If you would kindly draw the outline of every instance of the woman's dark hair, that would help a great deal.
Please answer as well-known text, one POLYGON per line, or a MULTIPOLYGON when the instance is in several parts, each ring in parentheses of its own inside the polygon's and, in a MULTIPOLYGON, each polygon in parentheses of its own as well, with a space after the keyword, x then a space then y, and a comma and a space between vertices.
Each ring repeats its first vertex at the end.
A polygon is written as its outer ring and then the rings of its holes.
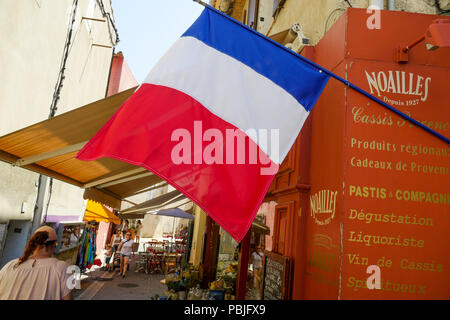
POLYGON ((41 232, 36 232, 28 241, 25 249, 22 256, 19 259, 14 268, 18 267, 21 263, 25 262, 33 253, 38 247, 39 246, 48 245, 44 242, 49 238, 49 235, 47 231, 39 231, 41 232))

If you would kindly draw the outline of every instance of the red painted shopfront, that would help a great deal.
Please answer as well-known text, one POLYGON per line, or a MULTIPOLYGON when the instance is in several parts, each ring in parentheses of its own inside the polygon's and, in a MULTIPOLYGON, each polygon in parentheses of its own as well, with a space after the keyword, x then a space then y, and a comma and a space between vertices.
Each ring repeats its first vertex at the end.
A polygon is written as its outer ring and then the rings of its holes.
MULTIPOLYGON (((289 257, 290 267, 288 294, 289 299, 450 299, 450 248, 450 149, 448 144, 418 127, 411 125, 398 116, 335 80, 331 79, 276 177, 266 199, 276 201, 273 241, 273 251, 289 257), (379 265, 381 272, 381 289, 369 289, 365 286, 368 276, 366 270, 369 265, 379 265)), ((369 29, 367 23, 371 15, 362 9, 349 9, 329 31, 315 48, 306 48, 302 54, 445 136, 450 137, 450 47, 428 52, 423 42, 410 51, 408 63, 401 64, 394 62, 395 48, 407 44, 423 35, 433 20, 446 17, 390 11, 381 11, 379 29, 369 29)))

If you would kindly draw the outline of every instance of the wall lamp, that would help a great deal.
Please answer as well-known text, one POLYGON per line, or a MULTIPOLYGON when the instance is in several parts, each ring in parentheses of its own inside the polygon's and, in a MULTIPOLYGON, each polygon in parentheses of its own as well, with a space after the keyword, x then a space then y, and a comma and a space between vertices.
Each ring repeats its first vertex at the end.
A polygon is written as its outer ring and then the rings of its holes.
POLYGON ((395 56, 394 60, 399 63, 405 63, 409 61, 409 54, 410 50, 418 44, 425 40, 425 43, 427 50, 435 50, 439 48, 443 48, 450 47, 450 19, 435 19, 432 23, 428 28, 425 34, 411 43, 406 46, 396 48, 395 56))

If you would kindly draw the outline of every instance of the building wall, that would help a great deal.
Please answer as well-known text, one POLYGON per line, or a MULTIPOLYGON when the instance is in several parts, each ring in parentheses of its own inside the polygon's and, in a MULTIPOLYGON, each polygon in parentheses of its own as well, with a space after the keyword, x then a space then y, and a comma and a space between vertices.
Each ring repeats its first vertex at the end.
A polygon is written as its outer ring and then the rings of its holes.
POLYGON ((115 94, 129 89, 133 87, 138 86, 138 84, 131 71, 124 57, 122 52, 117 52, 114 56, 110 74, 109 84, 107 96, 110 96, 115 94))
MULTIPOLYGON (((61 66, 63 52, 73 11, 73 0, 50 1, 46 0, 26 1, 5 0, 0 2, 0 68, 1 85, 0 90, 0 135, 4 135, 47 119, 61 66)), ((57 115, 105 97, 113 49, 111 38, 115 41, 114 29, 110 37, 107 22, 82 21, 82 17, 103 18, 97 0, 79 0, 72 32, 72 39, 66 65, 65 77, 57 106, 57 115), (92 44, 110 46, 110 48, 96 46, 92 44)), ((36 199, 38 174, 0 162, 0 223, 14 219, 31 220, 36 199), (27 203, 25 213, 20 213, 23 201, 27 203)), ((85 205, 82 189, 54 180, 48 212, 45 211, 49 194, 45 198, 43 215, 59 215, 82 216, 85 205)), ((105 11, 112 12, 110 0, 103 0, 105 11)))
POLYGON ((263 202, 259 210, 258 211, 258 215, 261 215, 265 217, 265 222, 266 226, 270 228, 270 234, 265 236, 265 248, 263 249, 271 251, 273 247, 274 218, 275 212, 275 208, 277 204, 276 202, 272 201, 270 202, 263 202))
POLYGON ((194 205, 194 213, 195 217, 194 224, 192 244, 189 263, 193 264, 194 266, 198 266, 202 262, 202 258, 204 242, 204 237, 206 226, 206 220, 207 216, 205 212, 198 207, 199 206, 194 205))
MULTIPOLYGON (((348 3, 343 0, 287 0, 275 20, 272 17, 273 12, 274 0, 260 0, 259 4, 258 31, 264 34, 272 35, 290 28, 294 23, 300 23, 306 36, 310 39, 312 45, 316 45, 328 30, 349 7, 348 3), (264 17, 264 22, 260 21, 259 17, 264 17)), ((248 14, 249 0, 216 0, 210 2, 214 7, 243 22, 244 18, 244 10, 248 14)), ((410 12, 432 14, 438 13, 434 0, 396 0, 395 3, 396 10, 410 12)), ((372 0, 349 0, 353 8, 368 8, 372 0)), ((440 0, 440 5, 443 10, 448 10, 450 7, 450 0, 440 0)), ((388 0, 384 0, 385 5, 384 9, 388 9, 388 0)))
POLYGON ((259 11, 258 20, 257 31, 263 34, 266 34, 272 24, 273 20, 273 3, 270 1, 265 1, 263 0, 259 2, 259 11), (263 18, 263 21, 261 21, 261 18, 263 18))
MULTIPOLYGON (((289 28, 295 23, 301 23, 304 29, 305 35, 312 40, 312 45, 316 45, 324 35, 329 28, 336 22, 349 6, 344 0, 318 0, 313 2, 306 0, 287 0, 284 6, 273 25, 269 35, 271 35, 289 28)), ((434 0, 425 0, 421 1, 413 0, 396 0, 396 10, 401 11, 430 14, 437 14, 438 12, 434 0)), ((354 8, 368 8, 371 2, 370 0, 349 0, 354 8)), ((441 1, 442 9, 447 9, 450 5, 447 1, 441 1)), ((387 9, 388 0, 385 0, 385 5, 384 9, 387 9)), ((272 3, 272 0, 260 0, 265 1, 272 3)))
MULTIPOLYGON (((437 9, 435 6, 435 1, 433 0, 425 0, 419 1, 415 0, 397 0, 396 10, 400 11, 413 12, 417 13, 434 14, 438 14, 437 9)), ((445 0, 445 1, 440 0, 441 4, 442 7, 448 9, 449 5, 449 1, 445 0)))
MULTIPOLYGON (((311 39, 311 45, 316 45, 328 29, 342 14, 348 8, 348 4, 344 1, 338 0, 318 0, 313 2, 305 0, 288 0, 281 11, 270 29, 269 36, 290 28, 295 23, 300 23, 307 38, 311 39)), ((369 3, 369 0, 352 0, 351 2, 353 7, 368 7, 369 3)))
MULTIPOLYGON (((449 147, 443 141, 414 126, 405 125, 401 118, 336 81, 330 81, 313 111, 313 146, 311 152, 311 195, 324 199, 324 189, 337 192, 333 217, 317 208, 313 209, 306 228, 308 266, 305 281, 305 299, 447 299, 449 276, 443 271, 450 262, 447 252, 438 249, 444 241, 442 236, 448 233, 449 221, 444 212, 448 211, 449 188, 447 152, 406 153, 401 145, 419 145, 431 150, 449 147), (383 290, 370 290, 352 285, 354 279, 365 282, 368 276, 366 271, 367 265, 380 265, 383 290), (364 235, 371 234, 385 239, 389 236, 405 239, 420 239, 423 245, 398 245, 385 241, 361 244, 349 235, 364 235), (381 221, 354 219, 356 210, 362 216, 369 212, 388 212, 393 216, 410 216, 412 223, 394 219, 381 221), (356 195, 349 190, 358 185, 373 185, 387 195, 372 194, 365 196, 356 195), (350 142, 355 140, 381 141, 391 147, 366 149, 360 148, 350 142), (432 194, 443 193, 442 200, 422 200, 409 196, 413 189, 432 194), (423 162, 433 166, 447 168, 441 171, 427 172, 414 169, 423 162), (386 166, 355 165, 355 159, 384 161, 386 166), (387 119, 381 122, 360 121, 361 117, 387 119), (404 198, 401 190, 410 190, 404 198), (416 219, 423 223, 414 224, 416 219)), ((446 137, 449 131, 448 101, 442 79, 449 75, 448 48, 428 52, 423 44, 412 49, 409 63, 403 64, 394 63, 392 52, 396 45, 423 32, 437 16, 394 12, 385 12, 382 17, 384 26, 380 31, 356 27, 368 18, 364 10, 350 10, 315 48, 316 62, 394 106, 419 121, 427 119, 426 123, 446 137), (400 77, 401 89, 389 89, 379 93, 372 89, 369 79, 374 74, 407 74, 412 80, 418 74, 428 81, 427 96, 415 92, 414 81, 400 77), (360 44, 367 38, 371 39, 370 43, 360 44)))

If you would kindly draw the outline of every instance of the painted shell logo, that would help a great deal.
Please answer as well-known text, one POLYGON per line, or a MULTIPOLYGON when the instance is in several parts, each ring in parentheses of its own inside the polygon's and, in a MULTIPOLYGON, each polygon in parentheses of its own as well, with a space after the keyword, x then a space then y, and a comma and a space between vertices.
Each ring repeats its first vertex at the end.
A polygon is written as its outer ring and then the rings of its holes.
POLYGON ((310 197, 310 205, 311 215, 315 221, 319 225, 325 225, 329 224, 335 215, 336 203, 336 199, 338 191, 326 190, 321 190, 316 193, 310 197))

